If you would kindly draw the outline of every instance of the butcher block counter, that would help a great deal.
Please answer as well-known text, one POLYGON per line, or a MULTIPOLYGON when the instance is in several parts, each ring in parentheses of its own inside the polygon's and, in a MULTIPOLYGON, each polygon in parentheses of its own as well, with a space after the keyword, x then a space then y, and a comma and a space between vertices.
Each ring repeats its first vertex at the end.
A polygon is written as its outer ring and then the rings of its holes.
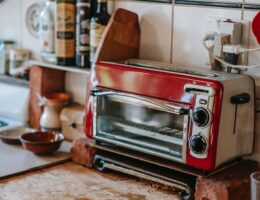
POLYGON ((93 169, 89 169, 72 162, 67 162, 62 164, 51 167, 4 179, 0 181, 0 200, 58 200, 159 200, 157 199, 172 200, 179 199, 178 195, 173 191, 170 191, 159 188, 155 185, 125 176, 113 173, 101 173, 93 169))
POLYGON ((161 199, 168 200, 180 199, 175 191, 170 191, 169 188, 159 188, 160 186, 127 176, 112 172, 101 173, 94 169, 90 169, 70 161, 70 154, 71 142, 64 141, 59 149, 54 153, 46 155, 37 155, 24 149, 21 145, 14 145, 6 144, 0 141, 0 200, 87 200, 156 200, 161 199))

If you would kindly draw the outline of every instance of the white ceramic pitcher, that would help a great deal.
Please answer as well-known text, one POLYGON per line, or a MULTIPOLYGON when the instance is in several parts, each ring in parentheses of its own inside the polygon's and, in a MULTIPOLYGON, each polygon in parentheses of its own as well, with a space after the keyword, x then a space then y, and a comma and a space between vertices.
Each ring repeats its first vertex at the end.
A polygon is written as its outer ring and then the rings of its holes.
POLYGON ((61 130, 60 111, 61 113, 62 108, 66 106, 68 104, 69 100, 69 95, 65 93, 50 93, 52 94, 48 94, 43 97, 39 97, 39 104, 42 106, 44 106, 43 112, 40 119, 40 127, 42 131, 53 131, 60 132, 61 130))

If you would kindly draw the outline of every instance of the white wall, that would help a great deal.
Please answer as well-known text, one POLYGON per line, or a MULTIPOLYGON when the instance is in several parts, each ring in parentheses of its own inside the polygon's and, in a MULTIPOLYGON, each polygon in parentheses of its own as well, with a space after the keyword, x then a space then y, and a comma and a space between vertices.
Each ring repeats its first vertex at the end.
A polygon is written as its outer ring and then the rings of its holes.
MULTIPOLYGON (((141 29, 141 46, 140 57, 146 59, 151 59, 161 61, 171 62, 181 66, 183 65, 192 66, 207 67, 208 57, 206 50, 203 48, 201 40, 208 30, 207 22, 209 17, 216 17, 238 19, 243 19, 251 21, 257 12, 257 10, 236 9, 232 8, 198 6, 164 3, 146 2, 130 0, 114 0, 114 5, 110 2, 110 10, 113 6, 116 8, 122 7, 138 13, 140 19, 141 29)), ((25 15, 29 6, 36 2, 42 2, 42 0, 5 0, 0 6, 0 38, 7 39, 15 39, 20 47, 31 49, 33 52, 33 57, 37 59, 38 55, 37 39, 31 36, 25 25, 25 15)), ((68 91, 72 94, 75 101, 84 104, 85 100, 86 82, 85 76, 68 73, 66 77, 66 86, 68 91)), ((258 124, 260 124, 260 117, 258 116, 256 122, 257 124, 255 146, 256 146, 255 157, 260 162, 260 129, 258 124)), ((250 70, 249 73, 255 77, 257 89, 256 94, 260 100, 260 69, 257 70, 250 70)), ((250 53, 249 58, 249 64, 256 64, 260 63, 260 52, 255 53, 250 53)), ((258 46, 252 34, 247 38, 251 48, 258 46)), ((245 0, 245 2, 260 5, 259 0, 245 0)), ((242 3, 244 0, 220 0, 223 2, 233 2, 242 3)))
MULTIPOLYGON (((38 59, 40 58, 39 54, 38 41, 35 37, 31 35, 26 26, 26 15, 27 11, 33 4, 38 3, 44 5, 45 0, 4 0, 4 2, 0 4, 0 39, 8 40, 10 39, 16 41, 18 47, 25 48, 31 50, 33 59, 38 59)), ((65 84, 67 92, 71 94, 74 101, 81 104, 85 104, 86 86, 87 75, 81 75, 73 73, 66 73, 66 82, 65 84)), ((109 0, 109 4, 108 9, 111 14, 114 4, 111 0, 109 0)))

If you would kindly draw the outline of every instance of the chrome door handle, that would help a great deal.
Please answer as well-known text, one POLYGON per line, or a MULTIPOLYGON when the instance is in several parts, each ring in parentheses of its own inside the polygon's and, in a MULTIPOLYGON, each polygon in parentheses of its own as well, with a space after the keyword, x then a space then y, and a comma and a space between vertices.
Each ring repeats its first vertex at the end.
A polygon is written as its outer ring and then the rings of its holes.
MULTIPOLYGON (((167 104, 162 100, 158 100, 153 98, 138 96, 140 95, 131 94, 120 92, 112 91, 96 90, 92 90, 91 93, 92 96, 105 96, 112 95, 135 99, 139 100, 140 105, 144 105, 145 107, 145 103, 147 104, 154 105, 158 108, 162 108, 160 109, 174 114, 181 115, 188 115, 189 113, 189 109, 188 107, 184 107, 177 105, 171 105, 167 104)), ((125 102, 127 102, 126 100, 125 102)), ((131 102, 130 100, 129 102, 131 102)))

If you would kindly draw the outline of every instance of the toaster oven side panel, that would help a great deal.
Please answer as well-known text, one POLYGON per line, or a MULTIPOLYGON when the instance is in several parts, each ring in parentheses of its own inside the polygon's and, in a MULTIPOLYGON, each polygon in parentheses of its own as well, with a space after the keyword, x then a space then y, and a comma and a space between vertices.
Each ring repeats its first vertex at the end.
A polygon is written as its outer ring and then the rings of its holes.
POLYGON ((224 86, 223 104, 221 114, 220 128, 218 140, 217 151, 216 166, 220 165, 235 158, 251 154, 253 149, 254 128, 255 118, 255 102, 254 85, 254 81, 249 76, 245 76, 236 80, 223 82, 224 86), (244 93, 248 93, 250 97, 250 101, 246 103, 242 104, 230 104, 231 97, 244 93))

